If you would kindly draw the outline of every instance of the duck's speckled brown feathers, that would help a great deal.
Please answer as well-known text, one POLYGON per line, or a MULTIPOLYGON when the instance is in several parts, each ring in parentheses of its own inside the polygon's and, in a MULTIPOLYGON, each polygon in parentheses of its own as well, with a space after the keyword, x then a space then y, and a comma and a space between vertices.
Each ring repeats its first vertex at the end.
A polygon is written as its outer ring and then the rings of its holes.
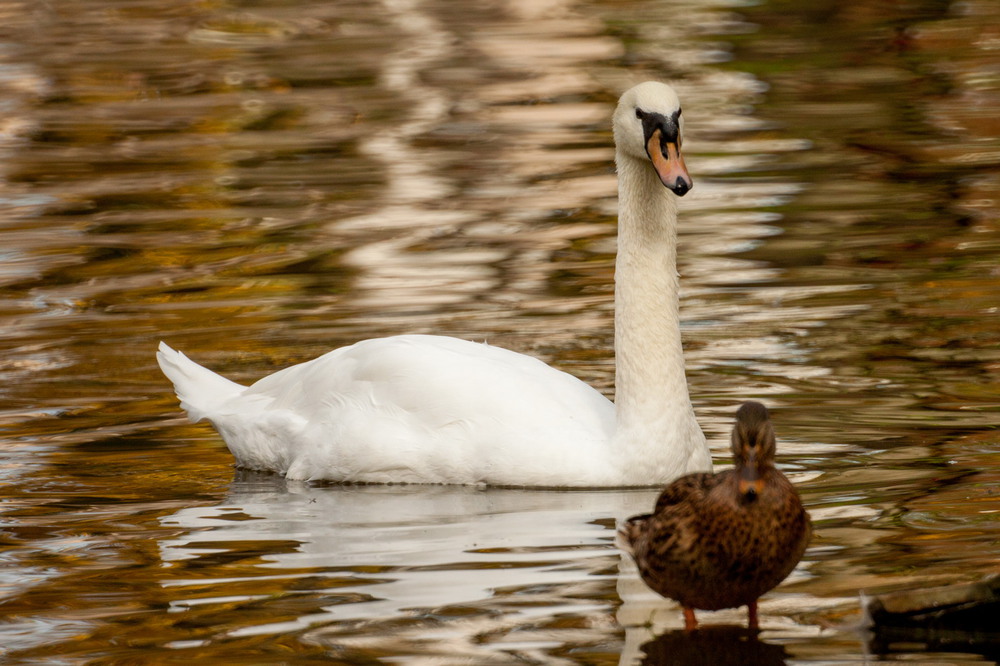
POLYGON ((680 602, 686 608, 713 610, 754 604, 760 596, 780 583, 801 559, 811 534, 811 524, 794 487, 774 466, 774 436, 766 409, 758 403, 747 403, 738 411, 732 446, 737 468, 717 474, 691 474, 678 479, 661 492, 652 514, 633 517, 622 526, 621 536, 637 563, 642 578, 655 592, 680 602))

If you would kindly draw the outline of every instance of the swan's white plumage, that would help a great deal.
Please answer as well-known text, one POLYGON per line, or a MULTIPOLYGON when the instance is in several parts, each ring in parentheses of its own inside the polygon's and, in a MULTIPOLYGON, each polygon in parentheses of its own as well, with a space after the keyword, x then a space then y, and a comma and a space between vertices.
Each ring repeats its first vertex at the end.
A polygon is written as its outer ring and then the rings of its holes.
MULTIPOLYGON (((600 486, 612 484, 615 461, 607 456, 615 424, 614 405, 590 386, 531 357, 501 348, 443 336, 410 335, 365 340, 266 377, 251 386, 215 392, 211 410, 191 411, 192 419, 208 418, 235 451, 240 466, 278 472, 297 479, 339 479, 370 482, 490 483, 500 485, 551 485, 554 471, 578 480, 573 485, 600 486)), ((187 380, 207 371, 163 343, 157 356, 175 385, 183 405, 191 405, 187 380)))
POLYGON ((157 358, 192 421, 208 419, 223 437, 241 467, 280 473, 289 478, 378 483, 399 482, 580 487, 659 485, 685 472, 711 469, 711 459, 688 396, 678 322, 676 259, 676 206, 674 194, 662 186, 646 157, 641 123, 634 122, 636 106, 668 117, 680 108, 674 91, 661 83, 645 83, 624 94, 614 117, 620 200, 619 253, 616 269, 616 347, 618 408, 590 386, 531 357, 500 348, 443 336, 409 335, 366 340, 267 376, 247 388, 210 372, 161 342, 157 358))

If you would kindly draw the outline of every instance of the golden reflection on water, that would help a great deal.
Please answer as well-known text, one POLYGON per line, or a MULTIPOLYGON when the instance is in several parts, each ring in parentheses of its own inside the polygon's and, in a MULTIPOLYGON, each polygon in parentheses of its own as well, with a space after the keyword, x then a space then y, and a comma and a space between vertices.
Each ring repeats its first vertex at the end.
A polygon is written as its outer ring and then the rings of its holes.
MULTIPOLYGON (((692 397, 722 464, 734 404, 760 397, 774 407, 781 465, 799 484, 817 526, 803 566, 762 604, 765 631, 756 642, 723 629, 712 635, 717 660, 857 661, 865 638, 826 627, 852 621, 858 592, 965 579, 997 567, 998 274, 1000 175, 997 9, 988 2, 836 5, 821 17, 797 3, 466 3, 420 2, 166 5, 137 0, 127 3, 0 4, 10 34, 0 50, 0 234, 0 405, 2 498, 0 599, 4 658, 71 663, 329 661, 336 663, 657 663, 706 646, 677 633, 678 611, 645 589, 612 547, 613 520, 649 505, 650 492, 548 493, 476 489, 289 487, 276 478, 232 474, 230 456, 207 427, 186 425, 152 358, 161 337, 236 380, 249 380, 359 338, 406 332, 436 332, 483 340, 539 356, 613 394, 611 340, 615 202, 608 117, 618 91, 645 77, 674 80, 685 103, 687 159, 697 186, 682 202, 682 304, 692 397)), ((902 646, 906 659, 942 663, 952 658, 902 646)), ((707 623, 738 622, 740 612, 722 612, 707 623)))

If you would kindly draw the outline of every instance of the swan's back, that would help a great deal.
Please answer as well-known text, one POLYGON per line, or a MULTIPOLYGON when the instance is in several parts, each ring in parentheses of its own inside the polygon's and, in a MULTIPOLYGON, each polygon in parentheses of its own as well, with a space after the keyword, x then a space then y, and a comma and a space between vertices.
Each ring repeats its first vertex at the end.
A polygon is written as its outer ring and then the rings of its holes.
POLYGON ((281 472, 290 478, 369 482, 405 482, 548 486, 596 486, 612 484, 620 472, 611 452, 615 418, 613 404, 588 385, 533 358, 501 348, 448 337, 411 335, 365 340, 266 377, 207 410, 193 403, 187 395, 205 395, 198 387, 199 372, 187 373, 197 381, 174 383, 191 416, 204 416, 216 426, 242 467, 281 472))

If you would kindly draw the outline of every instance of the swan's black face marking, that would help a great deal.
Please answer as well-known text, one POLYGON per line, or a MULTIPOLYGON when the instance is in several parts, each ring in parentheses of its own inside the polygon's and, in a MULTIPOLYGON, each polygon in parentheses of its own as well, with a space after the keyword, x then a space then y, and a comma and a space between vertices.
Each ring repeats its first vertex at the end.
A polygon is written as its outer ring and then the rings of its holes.
POLYGON ((647 112, 638 108, 636 110, 636 117, 642 122, 644 138, 647 144, 654 131, 659 129, 664 143, 671 142, 679 145, 680 140, 679 133, 679 120, 681 113, 679 109, 668 117, 659 113, 651 112, 647 112))
POLYGON ((681 112, 680 108, 668 117, 662 114, 647 111, 637 108, 635 112, 636 117, 642 124, 646 152, 663 184, 679 196, 685 195, 693 185, 680 152, 681 141, 679 123, 681 112))

